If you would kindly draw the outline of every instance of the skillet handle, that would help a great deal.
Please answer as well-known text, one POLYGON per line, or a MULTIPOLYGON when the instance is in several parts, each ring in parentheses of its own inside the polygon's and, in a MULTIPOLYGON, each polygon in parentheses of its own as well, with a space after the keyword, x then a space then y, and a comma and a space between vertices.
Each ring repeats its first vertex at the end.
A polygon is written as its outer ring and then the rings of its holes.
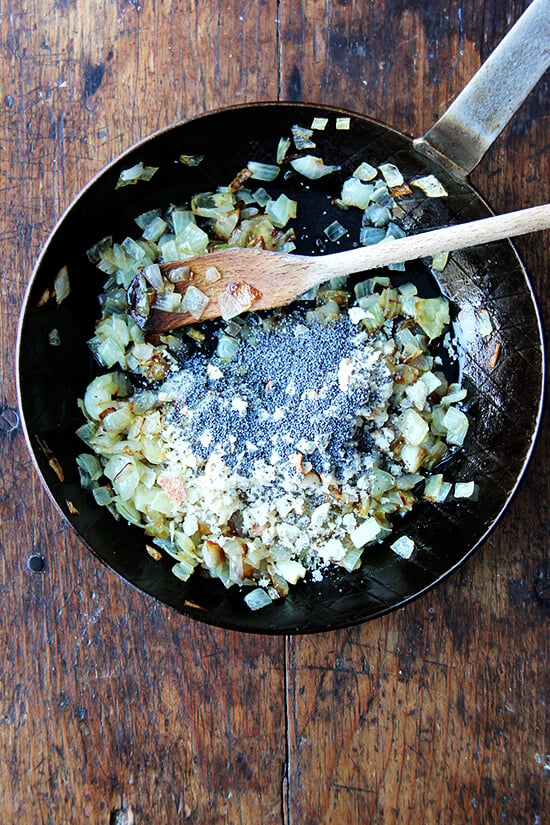
POLYGON ((550 0, 534 0, 448 109, 423 137, 413 141, 418 151, 445 166, 459 179, 463 179, 473 170, 550 65, 550 0))

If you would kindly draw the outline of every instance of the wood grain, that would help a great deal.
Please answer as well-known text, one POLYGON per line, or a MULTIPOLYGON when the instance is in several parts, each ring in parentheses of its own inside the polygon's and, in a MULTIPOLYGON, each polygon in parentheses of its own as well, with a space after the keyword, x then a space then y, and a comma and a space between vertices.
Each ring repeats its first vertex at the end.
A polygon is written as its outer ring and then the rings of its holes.
MULTIPOLYGON (((281 822, 280 788, 285 748, 283 640, 235 636, 191 622, 145 599, 102 567, 62 523, 37 481, 20 432, 1 433, 0 645, 4 653, 0 686, 0 812, 5 823, 108 823, 124 792, 138 822, 281 822), (45 571, 34 574, 26 565, 32 552, 45 558, 45 571)), ((277 77, 262 67, 276 64, 276 2, 257 4, 252 14, 243 2, 204 3, 174 2, 45 3, 35 0, 24 5, 6 2, 0 13, 3 56, 0 147, 2 168, 2 409, 14 409, 13 356, 18 309, 33 262, 50 229, 75 194, 106 162, 148 132, 204 109, 277 94, 277 77)))
MULTIPOLYGON (((124 792, 138 823, 287 823, 291 825, 378 823, 543 823, 548 810, 548 602, 536 595, 536 586, 550 574, 548 416, 523 483, 500 526, 469 562, 431 594, 401 611, 356 629, 288 640, 237 636, 185 619, 143 597, 102 567, 61 521, 40 486, 13 418, 16 401, 13 377, 14 345, 19 307, 32 264, 52 226, 77 192, 104 164, 143 135, 183 117, 218 106, 277 97, 325 102, 368 113, 413 135, 421 135, 450 102, 525 7, 525 0, 471 0, 451 2, 274 0, 109 0, 104 4, 5 0, 0 10, 0 173, 2 266, 0 312, 0 645, 4 652, 0 680, 0 807, 3 823, 108 823, 124 792), (26 562, 33 552, 44 559, 44 572, 34 574, 26 562)), ((499 213, 550 200, 549 84, 542 80, 473 176, 474 183, 499 213)), ((548 321, 549 232, 517 241, 533 281, 544 319, 548 321)))

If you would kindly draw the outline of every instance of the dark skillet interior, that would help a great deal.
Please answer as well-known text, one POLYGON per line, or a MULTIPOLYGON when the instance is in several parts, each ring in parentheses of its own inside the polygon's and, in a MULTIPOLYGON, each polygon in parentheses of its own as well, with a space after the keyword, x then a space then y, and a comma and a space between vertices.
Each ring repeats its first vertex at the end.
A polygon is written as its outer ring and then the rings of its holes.
MULTIPOLYGON (((274 633, 321 631, 362 622, 396 608, 430 588, 463 561, 493 526, 513 493, 530 452, 539 417, 543 382, 543 351, 538 314, 524 269, 510 242, 453 254, 439 280, 441 289, 453 303, 460 372, 470 397, 466 410, 472 421, 467 443, 445 467, 448 480, 475 480, 479 486, 479 500, 453 500, 438 506, 421 503, 407 518, 397 520, 393 538, 404 533, 414 538, 417 549, 410 560, 400 559, 385 543, 365 552, 363 568, 349 575, 341 570, 319 583, 307 581, 291 589, 289 597, 257 612, 249 611, 237 586, 226 591, 222 584, 196 575, 184 585, 171 574, 171 560, 153 561, 145 551, 142 531, 115 520, 80 488, 74 457, 86 449, 73 433, 82 422, 76 401, 98 369, 85 343, 93 333, 104 276, 87 261, 85 250, 108 233, 120 241, 127 235, 139 236, 133 217, 149 209, 185 202, 192 194, 228 183, 250 159, 273 163, 278 141, 296 123, 309 126, 314 115, 329 117, 327 131, 315 133, 316 154, 343 167, 341 172, 316 181, 261 184, 275 197, 283 190, 300 202, 296 228, 298 252, 314 254, 352 247, 358 236, 360 210, 343 211, 331 205, 343 182, 363 159, 374 165, 389 161, 398 164, 406 179, 433 171, 451 194, 446 200, 410 196, 404 202, 404 226, 411 232, 486 216, 490 212, 469 185, 459 183, 416 153, 409 139, 376 122, 353 114, 350 131, 335 131, 336 110, 298 104, 269 104, 223 110, 180 125, 147 139, 107 169, 81 194, 57 227, 38 264, 22 318, 18 371, 21 407, 30 445, 44 482, 61 510, 91 549, 105 563, 138 588, 183 613, 230 629, 274 633), (53 301, 38 309, 38 300, 63 265, 68 265, 72 293, 58 308, 53 301), (139 161, 161 167, 151 181, 114 191, 120 171, 139 161), (323 240, 323 228, 336 218, 351 231, 337 245, 323 240), (475 312, 486 306, 496 331, 483 339, 476 329, 475 312), (63 467, 65 481, 59 483, 38 441, 43 441, 63 467), (206 155, 202 165, 192 169, 177 162, 181 153, 206 155), (50 346, 47 335, 54 328, 59 331, 61 346, 50 346), (489 364, 497 343, 502 347, 495 368, 489 364), (68 514, 67 499, 77 507, 78 515, 68 514)), ((406 280, 418 278, 424 293, 435 288, 422 262, 407 266, 406 280)))

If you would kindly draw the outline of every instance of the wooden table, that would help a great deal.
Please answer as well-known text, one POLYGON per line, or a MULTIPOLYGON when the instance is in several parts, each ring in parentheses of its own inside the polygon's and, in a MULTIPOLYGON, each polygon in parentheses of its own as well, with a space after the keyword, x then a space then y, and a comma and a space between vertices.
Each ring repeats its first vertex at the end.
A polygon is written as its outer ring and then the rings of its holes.
MULTIPOLYGON (((2 655, 0 690, 0 821, 19 825, 130 822, 129 812, 119 814, 123 794, 138 823, 219 823, 313 825, 320 823, 542 823, 549 814, 548 675, 549 475, 547 418, 523 485, 496 531, 468 563, 428 596, 393 614, 354 629, 310 637, 278 638, 244 636, 202 626, 144 598, 101 566, 59 518, 37 479, 15 418, 14 349, 18 312, 31 267, 53 224, 83 185, 115 155, 152 130, 214 107, 265 99, 313 100, 360 110, 414 135, 422 134, 456 95, 527 5, 526 0, 416 0, 287 1, 267 0, 109 0, 101 4, 75 0, 4 0, 0 9, 2 43, 0 125, 2 235, 0 474, 0 636, 2 655), (44 570, 33 572, 32 554, 43 557, 44 570)), ((550 200, 549 75, 545 76, 473 176, 473 182, 498 212, 550 200)), ((517 240, 547 321, 549 317, 550 237, 548 233, 517 240)))

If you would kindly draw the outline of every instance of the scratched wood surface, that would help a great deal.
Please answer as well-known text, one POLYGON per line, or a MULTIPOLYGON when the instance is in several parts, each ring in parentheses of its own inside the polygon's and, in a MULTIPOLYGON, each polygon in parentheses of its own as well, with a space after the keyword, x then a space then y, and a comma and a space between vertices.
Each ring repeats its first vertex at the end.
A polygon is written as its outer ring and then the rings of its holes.
MULTIPOLYGON (((390 616, 353 630, 288 640, 241 636, 196 624, 138 594, 98 564, 64 526, 40 487, 14 417, 13 351, 19 306, 32 264, 51 227, 78 190, 117 153, 154 129, 216 106, 263 99, 317 100, 366 112, 412 134, 421 134, 440 114, 526 6, 518 0, 331 2, 128 0, 92 5, 81 0, 3 0, 0 9, 1 324, 0 521, 0 819, 23 824, 113 823, 124 793, 138 823, 340 823, 543 823, 549 809, 548 680, 548 605, 541 585, 550 572, 548 556, 549 443, 547 419, 525 479, 504 520, 484 546, 459 572, 427 597, 390 616)), ((472 178, 495 209, 512 209, 550 199, 549 78, 542 81, 472 178)), ((550 240, 547 234, 518 241, 547 321, 550 316, 547 282, 550 240)))

